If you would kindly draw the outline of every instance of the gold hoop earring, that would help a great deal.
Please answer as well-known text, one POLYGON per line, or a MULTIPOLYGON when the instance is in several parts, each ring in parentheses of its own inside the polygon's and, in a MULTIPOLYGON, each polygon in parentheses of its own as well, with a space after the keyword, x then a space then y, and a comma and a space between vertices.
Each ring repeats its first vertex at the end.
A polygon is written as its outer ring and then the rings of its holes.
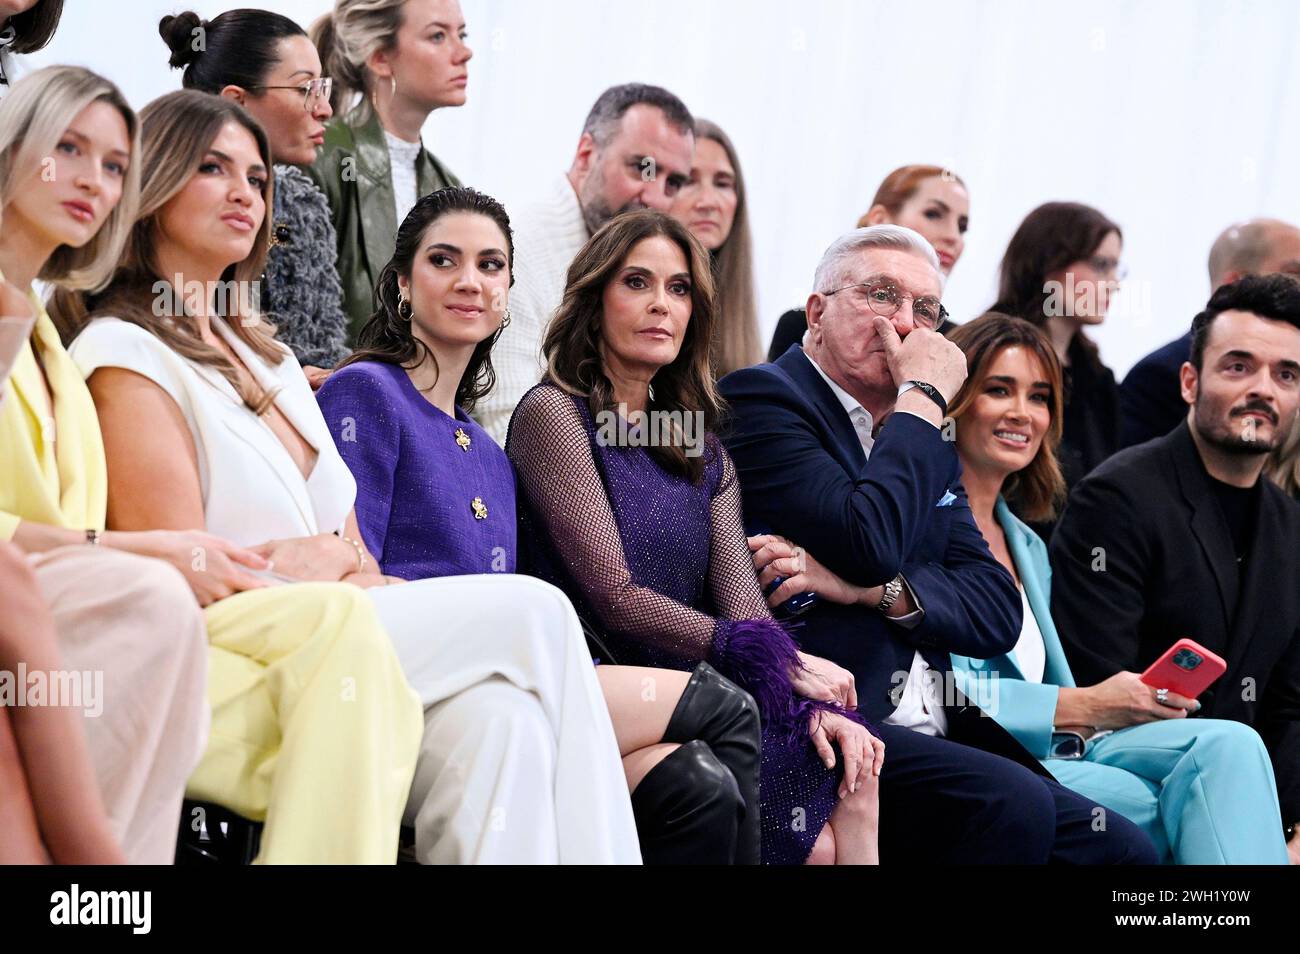
POLYGON ((397 90, 397 84, 396 80, 395 75, 390 77, 391 82, 390 97, 395 98, 397 90))
POLYGON ((510 325, 511 318, 511 314, 508 308, 505 311, 503 319, 500 328, 503 330, 510 325))
POLYGON ((413 309, 408 299, 401 297, 397 307, 398 316, 403 320, 409 322, 413 315, 413 309))

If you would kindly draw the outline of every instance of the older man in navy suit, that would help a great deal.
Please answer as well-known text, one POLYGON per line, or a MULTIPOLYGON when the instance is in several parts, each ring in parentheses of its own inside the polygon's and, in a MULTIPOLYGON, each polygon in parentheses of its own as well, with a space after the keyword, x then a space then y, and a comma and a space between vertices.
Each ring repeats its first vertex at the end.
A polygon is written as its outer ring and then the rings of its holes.
POLYGON ((952 688, 950 652, 986 658, 1011 650, 1021 633, 1021 600, 1013 580, 991 555, 970 512, 959 478, 960 465, 943 416, 967 375, 963 353, 934 330, 943 322, 941 272, 933 249, 916 232, 892 225, 856 230, 836 241, 823 256, 807 306, 809 333, 805 347, 793 346, 774 362, 735 372, 720 383, 733 414, 723 437, 738 469, 749 526, 772 531, 750 541, 763 583, 786 579, 769 597, 775 606, 806 590, 818 596, 792 629, 805 652, 834 662, 853 674, 853 684, 828 687, 875 722, 888 750, 881 781, 880 852, 882 862, 1153 863, 1154 847, 1134 825, 1061 786, 993 720, 952 688))

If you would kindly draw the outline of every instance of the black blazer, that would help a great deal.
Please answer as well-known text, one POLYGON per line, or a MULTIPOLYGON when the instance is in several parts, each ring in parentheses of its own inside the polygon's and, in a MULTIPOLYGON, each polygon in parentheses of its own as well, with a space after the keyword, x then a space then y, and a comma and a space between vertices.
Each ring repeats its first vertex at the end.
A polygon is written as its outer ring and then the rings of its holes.
POLYGON ((1143 358, 1131 368, 1120 387, 1121 426, 1120 443, 1123 448, 1167 434, 1188 417, 1188 406, 1182 399, 1180 385, 1180 371, 1182 364, 1190 359, 1191 335, 1190 330, 1180 338, 1165 345, 1143 358))
POLYGON ((1195 640, 1227 660, 1227 672, 1201 696, 1200 716, 1235 720, 1257 728, 1272 756, 1285 823, 1300 822, 1300 507, 1263 477, 1256 530, 1241 585, 1231 535, 1185 421, 1168 435, 1118 453, 1075 487, 1049 548, 1053 565, 1052 616, 1079 686, 1093 685, 1121 670, 1141 672, 1182 636, 1195 640))
MULTIPOLYGON (((798 543, 839 576, 864 587, 886 583, 901 571, 926 613, 914 630, 889 622, 868 607, 836 605, 823 600, 794 624, 793 632, 805 651, 830 659, 854 673, 862 714, 881 721, 895 709, 894 691, 918 648, 932 668, 945 674, 953 669, 949 652, 989 659, 1012 648, 1019 637, 1023 613, 1019 594, 1008 572, 993 558, 971 514, 959 477, 960 465, 952 443, 943 439, 939 429, 909 413, 896 414, 887 421, 867 460, 847 413, 800 347, 793 346, 775 362, 740 370, 725 377, 719 387, 732 409, 721 435, 738 469, 748 530, 769 529, 798 543)), ((1015 759, 1043 775, 1046 771, 1008 734, 954 690, 949 707, 950 738, 1015 759)))

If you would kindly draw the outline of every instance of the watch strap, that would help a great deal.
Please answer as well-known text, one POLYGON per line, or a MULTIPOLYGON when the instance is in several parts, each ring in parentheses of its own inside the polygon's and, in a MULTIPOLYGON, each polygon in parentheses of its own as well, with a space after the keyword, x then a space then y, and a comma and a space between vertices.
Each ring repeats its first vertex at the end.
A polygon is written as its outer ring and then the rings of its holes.
POLYGON ((948 403, 939 390, 929 383, 915 380, 908 380, 901 385, 898 392, 898 396, 913 388, 928 396, 940 409, 942 414, 946 416, 948 412, 948 403))

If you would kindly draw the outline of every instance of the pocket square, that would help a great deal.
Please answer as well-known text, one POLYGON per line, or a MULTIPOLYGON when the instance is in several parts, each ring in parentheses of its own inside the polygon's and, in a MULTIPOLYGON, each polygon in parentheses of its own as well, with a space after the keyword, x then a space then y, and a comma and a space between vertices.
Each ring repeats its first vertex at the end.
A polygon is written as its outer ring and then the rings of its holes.
POLYGON ((951 491, 946 491, 942 498, 937 502, 936 507, 943 507, 951 505, 957 498, 951 491))

